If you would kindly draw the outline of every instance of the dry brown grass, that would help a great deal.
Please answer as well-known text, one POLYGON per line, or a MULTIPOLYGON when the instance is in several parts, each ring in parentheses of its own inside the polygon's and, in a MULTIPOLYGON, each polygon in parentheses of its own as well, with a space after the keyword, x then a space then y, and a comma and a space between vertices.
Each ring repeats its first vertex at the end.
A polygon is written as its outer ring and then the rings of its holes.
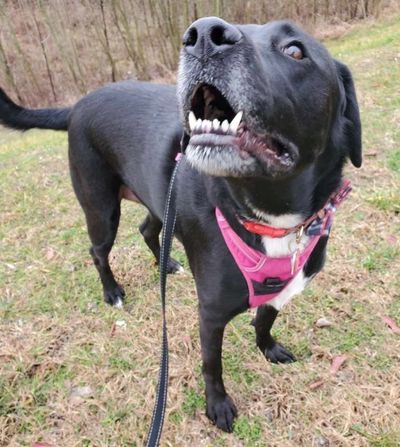
MULTIPOLYGON (((224 434, 214 428, 205 417, 194 283, 189 273, 168 278, 168 306, 171 358, 171 372, 167 416, 162 446, 261 446, 294 447, 302 446, 393 447, 400 445, 400 336, 393 333, 381 319, 388 314, 400 323, 400 281, 399 274, 400 206, 399 99, 398 95, 400 23, 399 19, 362 29, 342 40, 328 43, 334 53, 353 68, 363 112, 365 160, 362 170, 348 168, 347 175, 353 180, 354 192, 338 213, 329 249, 329 263, 305 294, 295 299, 281 314, 275 329, 276 336, 295 353, 299 361, 290 366, 268 364, 256 348, 250 314, 239 316, 228 328, 224 349, 226 387, 234 397, 240 413, 233 435, 224 434), (347 360, 336 375, 329 373, 333 356, 346 354, 347 360), (315 322, 323 316, 334 324, 322 330, 316 327, 315 322)), ((152 411, 158 367, 160 336, 160 308, 158 294, 158 275, 149 252, 135 229, 145 213, 138 207, 124 203, 122 224, 111 263, 127 292, 127 304, 123 312, 103 305, 98 277, 90 262, 83 217, 70 187, 66 159, 66 140, 64 134, 32 131, 22 135, 5 131, 0 133, 1 188, 0 265, 0 446, 31 446, 39 440, 58 447, 90 446, 105 447, 142 445, 152 411)), ((174 255, 187 266, 181 247, 176 246, 174 255)))

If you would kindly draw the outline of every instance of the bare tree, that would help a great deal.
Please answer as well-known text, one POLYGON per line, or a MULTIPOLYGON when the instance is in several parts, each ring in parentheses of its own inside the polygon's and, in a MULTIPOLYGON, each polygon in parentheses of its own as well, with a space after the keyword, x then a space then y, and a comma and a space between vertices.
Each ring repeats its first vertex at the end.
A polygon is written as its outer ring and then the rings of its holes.
POLYGON ((112 55, 110 43, 108 33, 107 25, 105 17, 105 15, 104 0, 100 0, 100 6, 102 18, 103 26, 102 31, 104 38, 104 42, 100 37, 99 39, 101 42, 105 52, 110 64, 111 70, 111 78, 112 82, 115 82, 117 78, 116 73, 116 67, 115 62, 112 55))
POLYGON ((337 20, 350 21, 378 15, 388 5, 397 5, 398 12, 400 4, 391 0, 280 0, 270 1, 248 0, 32 0, 0 0, 0 76, 14 91, 17 97, 33 104, 42 102, 44 95, 49 102, 64 101, 110 80, 114 82, 122 78, 132 78, 151 79, 165 77, 172 79, 177 66, 182 34, 191 22, 203 16, 215 15, 236 23, 263 23, 276 18, 290 18, 299 22, 308 29, 337 20), (43 76, 49 80, 49 89, 44 88, 39 81, 43 76))
POLYGON ((18 101, 22 102, 23 101, 16 82, 10 65, 2 42, 1 35, 0 33, 0 58, 1 64, 4 68, 5 75, 7 80, 14 90, 15 93, 17 97, 18 101))
POLYGON ((36 29, 38 34, 41 47, 42 51, 43 57, 45 61, 47 73, 49 80, 53 96, 54 101, 57 102, 57 97, 54 83, 52 73, 50 67, 49 60, 47 54, 45 43, 45 39, 42 33, 40 23, 39 23, 37 18, 34 4, 32 2, 32 15, 36 29))

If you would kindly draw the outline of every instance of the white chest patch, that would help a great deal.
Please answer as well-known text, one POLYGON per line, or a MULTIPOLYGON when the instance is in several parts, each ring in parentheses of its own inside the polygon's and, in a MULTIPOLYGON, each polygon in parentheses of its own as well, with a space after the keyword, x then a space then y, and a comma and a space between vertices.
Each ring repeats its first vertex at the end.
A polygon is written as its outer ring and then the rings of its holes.
POLYGON ((273 306, 276 310, 280 311, 294 296, 300 294, 304 289, 306 285, 311 278, 305 278, 303 271, 304 270, 300 270, 287 287, 278 295, 267 303, 268 305, 273 306))
POLYGON ((262 237, 262 243, 264 247, 266 254, 271 257, 280 257, 289 256, 293 254, 298 248, 303 249, 308 241, 308 237, 304 235, 301 239, 299 244, 297 244, 296 239, 296 234, 290 234, 286 236, 281 238, 273 238, 265 236, 262 237))
MULTIPOLYGON (((266 236, 262 236, 262 242, 268 256, 275 257, 291 256, 299 248, 303 250, 308 241, 309 237, 303 234, 298 244, 296 241, 296 234, 294 233, 281 238, 273 238, 266 236)), ((296 295, 301 293, 311 278, 306 278, 301 269, 286 288, 274 298, 266 304, 273 306, 278 312, 296 295)), ((298 214, 288 214, 277 216, 267 214, 258 210, 253 210, 255 215, 260 219, 274 227, 281 228, 290 228, 300 224, 303 220, 302 216, 298 214)))
MULTIPOLYGON (((268 256, 275 257, 290 256, 295 252, 297 248, 303 249, 307 243, 309 238, 303 234, 298 245, 296 239, 296 233, 292 233, 284 237, 278 238, 273 238, 266 236, 262 236, 262 242, 268 256)), ((301 223, 303 220, 302 216, 298 214, 288 214, 277 216, 270 215, 263 213, 262 218, 265 221, 271 226, 279 228, 291 228, 301 223)))

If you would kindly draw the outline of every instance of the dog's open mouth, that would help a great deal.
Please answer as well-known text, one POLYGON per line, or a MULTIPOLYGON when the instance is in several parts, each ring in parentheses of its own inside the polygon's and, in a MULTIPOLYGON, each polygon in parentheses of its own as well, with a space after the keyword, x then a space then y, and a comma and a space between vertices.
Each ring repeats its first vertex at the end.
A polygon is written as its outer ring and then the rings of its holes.
MULTIPOLYGON (((244 120, 243 111, 235 111, 228 101, 218 89, 210 85, 202 84, 196 88, 191 101, 191 110, 188 116, 188 121, 191 137, 189 143, 190 151, 196 154, 196 166, 201 159, 208 164, 211 158, 214 166, 220 161, 225 164, 229 161, 228 154, 231 158, 237 172, 239 167, 238 156, 243 161, 246 168, 251 164, 249 159, 256 159, 271 173, 287 171, 293 167, 297 158, 297 151, 292 144, 277 136, 268 134, 260 135, 252 131, 244 120)), ((221 165, 220 170, 226 170, 221 165)), ((236 172, 239 175, 245 173, 236 172)))

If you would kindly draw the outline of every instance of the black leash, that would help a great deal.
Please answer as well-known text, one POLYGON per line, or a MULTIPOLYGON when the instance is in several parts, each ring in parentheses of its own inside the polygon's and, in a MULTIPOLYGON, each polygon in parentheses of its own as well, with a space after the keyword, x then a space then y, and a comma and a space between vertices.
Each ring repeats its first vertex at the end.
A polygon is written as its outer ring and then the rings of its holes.
POLYGON ((148 447, 158 447, 160 440, 164 421, 167 397, 168 379, 168 340, 166 316, 166 290, 167 266, 173 238, 176 219, 176 192, 174 187, 176 176, 182 156, 179 156, 177 160, 169 185, 163 221, 162 241, 160 255, 160 292, 162 307, 163 326, 162 329, 162 340, 160 364, 160 368, 157 389, 156 400, 153 412, 152 419, 145 446, 148 447))

